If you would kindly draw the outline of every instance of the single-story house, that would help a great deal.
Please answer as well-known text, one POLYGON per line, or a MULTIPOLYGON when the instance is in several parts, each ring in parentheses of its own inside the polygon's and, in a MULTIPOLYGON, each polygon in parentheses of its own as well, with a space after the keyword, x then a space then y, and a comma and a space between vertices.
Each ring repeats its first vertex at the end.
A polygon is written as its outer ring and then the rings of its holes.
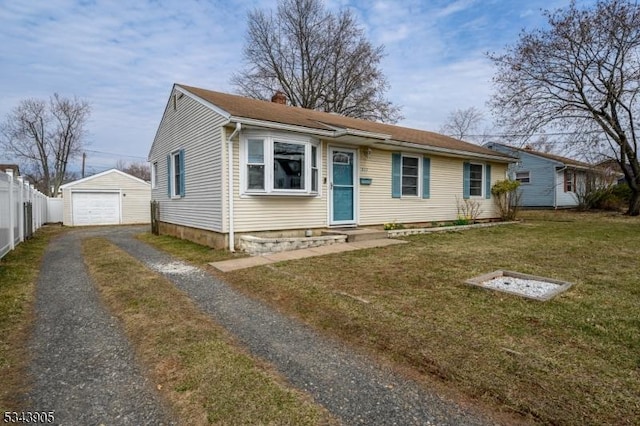
POLYGON ((111 169, 106 171, 65 184, 61 186, 64 203, 63 212, 63 224, 67 226, 98 225, 136 224, 145 224, 150 223, 151 184, 117 169, 111 169))
POLYGON ((152 172, 152 200, 159 202, 159 232, 192 240, 214 247, 235 247, 240 235, 288 237, 320 232, 327 228, 379 225, 390 223, 412 224, 456 220, 465 201, 475 203, 480 207, 479 219, 492 219, 500 217, 489 192, 493 183, 506 178, 507 165, 515 159, 507 155, 435 133, 290 106, 279 92, 270 102, 176 84, 172 90, 149 154, 152 172))
POLYGON ((536 151, 528 147, 520 148, 493 142, 484 145, 490 149, 515 157, 519 160, 509 168, 509 178, 520 181, 521 199, 521 205, 525 207, 548 208, 570 208, 575 207, 579 204, 578 195, 580 191, 584 191, 588 176, 596 172, 594 166, 588 163, 552 154, 536 151))

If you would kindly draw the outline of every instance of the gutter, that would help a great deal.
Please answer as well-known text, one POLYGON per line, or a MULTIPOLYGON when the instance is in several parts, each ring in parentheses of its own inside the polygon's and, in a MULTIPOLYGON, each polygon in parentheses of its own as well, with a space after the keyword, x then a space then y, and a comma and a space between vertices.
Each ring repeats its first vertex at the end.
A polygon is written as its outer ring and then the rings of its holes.
MULTIPOLYGON (((227 151, 228 155, 228 201, 229 233, 229 249, 231 252, 235 252, 234 213, 234 206, 233 201, 234 197, 233 166, 233 139, 241 130, 242 126, 240 122, 237 121, 235 129, 230 136, 226 138, 228 149, 227 151)), ((223 131, 226 133, 223 126, 223 131)))
POLYGON ((337 139, 346 136, 354 136, 380 141, 371 143, 372 146, 377 144, 409 148, 423 151, 448 155, 463 158, 481 158, 498 162, 509 163, 514 162, 515 159, 509 157, 487 154, 476 153, 468 151, 436 147, 429 145, 408 142, 404 142, 392 140, 390 135, 363 131, 354 129, 337 128, 333 130, 325 130, 260 120, 234 116, 230 116, 230 121, 246 125, 270 129, 287 131, 313 135, 321 137, 337 139))

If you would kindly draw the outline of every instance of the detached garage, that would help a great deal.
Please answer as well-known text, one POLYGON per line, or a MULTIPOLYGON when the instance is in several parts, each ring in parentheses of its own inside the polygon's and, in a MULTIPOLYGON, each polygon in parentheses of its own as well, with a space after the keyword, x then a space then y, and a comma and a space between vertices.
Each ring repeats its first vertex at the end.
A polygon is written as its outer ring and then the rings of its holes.
POLYGON ((69 183, 61 186, 64 203, 64 212, 63 225, 70 226, 134 224, 150 223, 150 205, 151 191, 150 184, 136 177, 115 169, 107 171, 69 183))

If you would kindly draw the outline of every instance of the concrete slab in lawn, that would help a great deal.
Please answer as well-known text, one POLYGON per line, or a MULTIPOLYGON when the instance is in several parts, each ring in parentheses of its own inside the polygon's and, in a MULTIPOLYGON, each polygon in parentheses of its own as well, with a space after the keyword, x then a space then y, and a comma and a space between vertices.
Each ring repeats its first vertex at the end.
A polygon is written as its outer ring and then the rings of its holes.
POLYGON ((407 241, 388 239, 383 239, 379 240, 370 240, 351 243, 341 243, 318 247, 267 254, 260 256, 256 256, 209 263, 210 265, 223 272, 226 272, 274 263, 305 258, 369 248, 382 247, 398 244, 408 243, 407 241))

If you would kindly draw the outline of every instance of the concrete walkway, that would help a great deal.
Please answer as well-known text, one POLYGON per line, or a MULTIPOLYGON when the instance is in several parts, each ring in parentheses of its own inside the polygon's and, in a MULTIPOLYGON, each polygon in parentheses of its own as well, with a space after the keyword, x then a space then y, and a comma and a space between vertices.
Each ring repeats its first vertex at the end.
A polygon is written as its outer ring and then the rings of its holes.
POLYGON ((407 241, 391 239, 378 239, 374 240, 368 240, 349 243, 341 243, 305 249, 294 250, 262 255, 209 263, 210 265, 223 272, 227 272, 269 264, 285 261, 294 260, 304 258, 369 248, 382 247, 399 244, 407 243, 407 241))

